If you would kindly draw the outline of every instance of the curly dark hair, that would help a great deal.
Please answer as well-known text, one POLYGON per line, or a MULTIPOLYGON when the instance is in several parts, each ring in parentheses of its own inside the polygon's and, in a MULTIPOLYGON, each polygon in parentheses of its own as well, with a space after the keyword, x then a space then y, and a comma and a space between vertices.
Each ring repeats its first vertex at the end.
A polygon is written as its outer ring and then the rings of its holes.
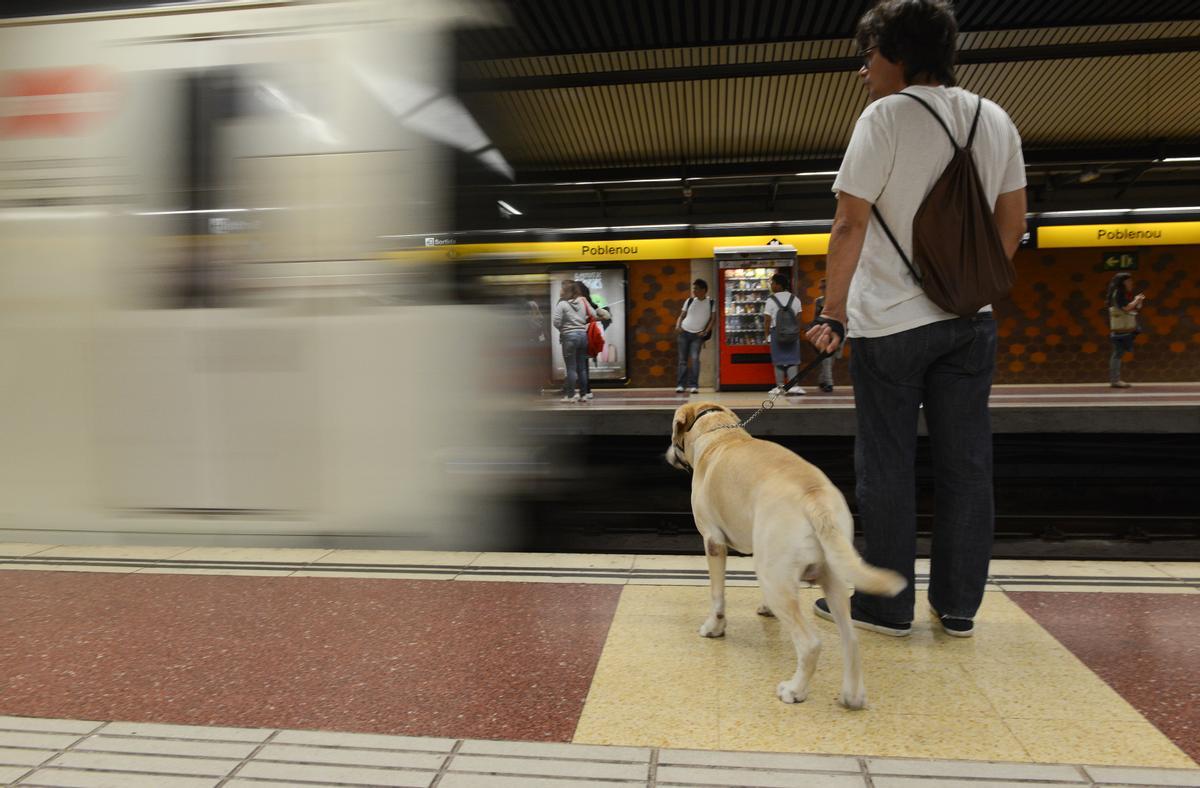
POLYGON ((910 84, 921 81, 932 80, 947 86, 955 86, 954 65, 956 54, 957 25, 951 3, 944 0, 880 0, 860 18, 855 38, 861 48, 877 47, 878 53, 894 63, 903 63, 905 80, 910 84))

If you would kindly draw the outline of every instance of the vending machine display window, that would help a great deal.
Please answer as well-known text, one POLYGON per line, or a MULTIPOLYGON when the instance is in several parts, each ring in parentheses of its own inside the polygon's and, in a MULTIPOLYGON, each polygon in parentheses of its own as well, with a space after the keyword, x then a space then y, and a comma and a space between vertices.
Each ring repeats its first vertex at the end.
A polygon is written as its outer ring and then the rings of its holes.
POLYGON ((714 250, 719 272, 719 288, 718 301, 720 308, 719 385, 722 390, 768 388, 774 384, 774 374, 771 366, 769 340, 764 331, 764 307, 771 295, 770 281, 775 274, 782 273, 795 285, 796 255, 794 247, 782 244, 754 247, 721 247, 714 250))

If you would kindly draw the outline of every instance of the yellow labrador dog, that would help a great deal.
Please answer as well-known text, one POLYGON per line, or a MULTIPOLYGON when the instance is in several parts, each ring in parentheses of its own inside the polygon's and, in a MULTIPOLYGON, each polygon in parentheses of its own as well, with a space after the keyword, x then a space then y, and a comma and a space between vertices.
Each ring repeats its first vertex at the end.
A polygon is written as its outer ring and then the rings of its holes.
POLYGON ((793 641, 799 663, 793 676, 777 685, 776 696, 786 704, 805 701, 821 647, 818 631, 800 610, 801 581, 820 584, 839 630, 843 654, 842 704, 854 710, 866 706, 866 692, 855 628, 851 625, 848 583, 870 594, 895 596, 907 583, 898 573, 867 565, 854 549, 852 517, 843 496, 820 470, 779 444, 754 438, 736 424, 740 421, 730 409, 711 403, 688 403, 676 409, 667 460, 673 466, 693 472, 691 501, 696 525, 704 539, 710 577, 712 608, 699 633, 705 637, 722 637, 725 631, 725 567, 728 547, 754 556, 754 567, 767 604, 758 613, 778 616, 793 641))

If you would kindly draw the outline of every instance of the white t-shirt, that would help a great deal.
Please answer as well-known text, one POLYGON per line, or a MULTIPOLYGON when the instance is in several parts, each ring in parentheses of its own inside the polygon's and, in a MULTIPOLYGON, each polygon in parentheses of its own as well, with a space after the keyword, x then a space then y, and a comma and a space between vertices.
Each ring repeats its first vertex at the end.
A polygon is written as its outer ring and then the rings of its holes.
MULTIPOLYGON (((913 219, 919 207, 954 155, 954 150, 945 131, 929 111, 911 98, 892 94, 869 104, 857 122, 833 188, 877 205, 892 233, 911 261, 913 219)), ((849 337, 884 336, 955 317, 929 300, 872 214, 856 272, 851 283, 847 306, 849 337)), ((1003 109, 984 98, 973 146, 974 159, 987 200, 994 206, 998 196, 1026 186, 1021 140, 1016 128, 1003 109)), ((959 145, 966 145, 979 97, 960 88, 910 86, 903 89, 927 102, 952 131, 959 145)))
POLYGON ((683 331, 691 333, 702 333, 707 325, 712 314, 713 299, 706 297, 702 299, 691 297, 685 301, 681 314, 686 314, 681 325, 683 331), (690 307, 688 302, 690 299, 690 307))
MULTIPOLYGON (((796 294, 786 291, 780 291, 767 299, 764 308, 764 314, 772 319, 772 325, 776 323, 775 319, 781 307, 776 304, 776 300, 785 307, 788 305, 789 299, 796 294)), ((790 309, 798 318, 801 311, 802 304, 799 296, 795 296, 791 304, 790 309)))

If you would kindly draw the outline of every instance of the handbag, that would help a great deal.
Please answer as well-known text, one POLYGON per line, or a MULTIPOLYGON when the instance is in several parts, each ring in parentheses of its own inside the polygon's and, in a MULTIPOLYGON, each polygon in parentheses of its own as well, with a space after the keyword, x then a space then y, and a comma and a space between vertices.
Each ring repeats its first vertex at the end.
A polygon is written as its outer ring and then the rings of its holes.
POLYGON ((587 353, 590 358, 595 359, 603 352, 605 344, 603 332, 599 322, 592 311, 589 305, 585 302, 584 306, 588 316, 587 333, 587 353))
POLYGON ((1137 330, 1137 316, 1115 306, 1109 306, 1109 319, 1110 331, 1113 333, 1131 333, 1137 330))

